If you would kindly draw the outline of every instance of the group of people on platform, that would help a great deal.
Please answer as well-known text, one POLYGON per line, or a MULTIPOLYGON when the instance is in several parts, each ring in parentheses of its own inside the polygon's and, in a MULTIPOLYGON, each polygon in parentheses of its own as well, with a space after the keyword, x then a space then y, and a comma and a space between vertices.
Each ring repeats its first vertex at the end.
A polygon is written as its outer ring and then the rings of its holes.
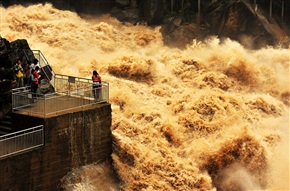
POLYGON ((40 74, 40 66, 37 59, 34 59, 31 63, 24 65, 23 64, 21 60, 22 59, 18 59, 17 63, 15 64, 14 69, 16 80, 16 84, 17 88, 19 88, 25 86, 30 86, 31 88, 31 92, 36 93, 37 93, 38 86, 40 82, 41 75, 40 74))
MULTIPOLYGON (((25 86, 30 86, 31 88, 31 92, 35 94, 36 94, 38 89, 38 85, 40 84, 40 77, 41 79, 40 70, 40 66, 37 59, 35 59, 29 64, 25 67, 22 65, 22 61, 19 59, 15 65, 14 68, 16 80, 17 88, 25 86)), ((93 88, 92 92, 94 97, 97 102, 101 99, 101 92, 102 82, 101 77, 95 69, 93 72, 92 78, 93 84, 93 88)))

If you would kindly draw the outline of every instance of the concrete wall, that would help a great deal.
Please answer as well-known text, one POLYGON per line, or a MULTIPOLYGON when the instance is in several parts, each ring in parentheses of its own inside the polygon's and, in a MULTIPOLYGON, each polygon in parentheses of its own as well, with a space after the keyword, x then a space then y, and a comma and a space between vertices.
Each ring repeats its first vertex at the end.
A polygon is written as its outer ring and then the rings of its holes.
POLYGON ((45 134, 45 146, 28 152, 5 158, 0 160, 0 191, 51 191, 60 190, 61 179, 73 168, 110 159, 112 151, 112 141, 110 128, 111 126, 111 104, 101 104, 88 108, 84 110, 71 112, 45 119, 13 113, 12 118, 15 127, 29 127, 37 125, 44 124, 45 134))

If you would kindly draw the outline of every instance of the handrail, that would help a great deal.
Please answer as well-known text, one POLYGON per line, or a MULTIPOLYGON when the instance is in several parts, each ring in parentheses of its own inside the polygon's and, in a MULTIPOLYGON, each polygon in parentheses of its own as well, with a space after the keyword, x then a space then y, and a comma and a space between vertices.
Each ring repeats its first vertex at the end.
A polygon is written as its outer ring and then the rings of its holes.
POLYGON ((27 151, 40 147, 44 145, 44 129, 43 125, 39 125, 28 129, 26 129, 0 136, 0 159, 9 156, 26 151, 27 151))
MULTIPOLYGON (((83 87, 91 87, 92 85, 92 81, 91 79, 79 77, 66 75, 59 74, 55 74, 53 80, 53 85, 56 92, 62 92, 60 91, 75 89, 83 87)), ((102 81, 102 85, 105 86, 109 86, 109 83, 105 81, 102 81)))
POLYGON ((40 66, 45 69, 41 71, 45 73, 47 80, 42 82, 42 79, 40 82, 39 89, 39 93, 33 93, 30 91, 30 87, 23 87, 12 90, 12 112, 21 111, 25 111, 28 115, 33 114, 41 115, 45 117, 46 116, 54 113, 61 112, 86 106, 91 105, 102 102, 109 102, 109 83, 102 80, 102 87, 93 89, 92 80, 87 78, 78 77, 59 74, 55 74, 49 65, 43 54, 38 50, 33 50, 34 55, 39 61, 40 66), (48 72, 50 74, 47 74, 44 72, 48 72), (44 70, 48 69, 47 71, 44 70))
POLYGON ((59 78, 59 76, 65 77, 61 75, 54 75, 54 81, 56 85, 54 86, 55 90, 53 93, 42 94, 40 93, 35 94, 31 92, 29 87, 25 87, 14 89, 12 91, 12 111, 15 112, 20 111, 24 112, 28 115, 35 114, 45 117, 49 115, 58 113, 91 105, 96 104, 103 102, 109 102, 109 83, 105 82, 102 83, 102 87, 100 88, 93 89, 92 85, 89 79, 81 78, 76 78, 75 83, 69 82, 69 78, 59 78), (98 91, 99 98, 95 98, 93 94, 98 91))
POLYGON ((0 141, 4 139, 6 139, 14 137, 18 135, 20 135, 26 133, 32 132, 38 130, 43 129, 43 125, 38 125, 40 126, 37 126, 26 129, 11 133, 3 135, 0 136, 0 141))
MULTIPOLYGON (((40 66, 42 67, 40 68, 47 68, 52 75, 56 75, 55 74, 50 65, 40 50, 32 50, 33 53, 35 57, 38 61, 40 66)), ((51 80, 50 76, 47 74, 45 70, 42 71, 44 75, 45 75, 47 79, 51 80)))

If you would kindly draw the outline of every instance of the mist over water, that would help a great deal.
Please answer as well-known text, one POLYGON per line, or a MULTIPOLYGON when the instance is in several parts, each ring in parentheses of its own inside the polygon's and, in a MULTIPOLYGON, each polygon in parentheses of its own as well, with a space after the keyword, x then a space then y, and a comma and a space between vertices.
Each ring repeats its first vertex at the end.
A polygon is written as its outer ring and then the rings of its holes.
POLYGON ((201 42, 194 41, 183 50, 165 47, 158 27, 136 26, 121 23, 108 15, 96 18, 82 17, 73 12, 57 10, 50 5, 14 6, 1 9, 1 36, 10 41, 18 39, 27 39, 31 49, 41 50, 56 73, 90 78, 92 72, 95 68, 110 85, 110 102, 112 106, 112 131, 114 139, 113 167, 109 164, 89 165, 67 175, 66 190, 100 190, 150 191, 155 190, 169 191, 179 190, 289 190, 289 121, 290 89, 289 84, 290 48, 268 47, 258 50, 247 50, 238 43, 230 40, 220 41, 216 36, 201 42), (113 169, 119 179, 117 182, 113 169))

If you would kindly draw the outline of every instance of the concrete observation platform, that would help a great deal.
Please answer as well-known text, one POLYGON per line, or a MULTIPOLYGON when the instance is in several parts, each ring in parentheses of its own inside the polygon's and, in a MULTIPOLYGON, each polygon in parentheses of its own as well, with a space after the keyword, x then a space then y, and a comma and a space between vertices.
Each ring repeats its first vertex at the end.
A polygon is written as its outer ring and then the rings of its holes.
POLYGON ((112 147, 111 124, 112 119, 111 110, 111 104, 107 102, 96 102, 78 97, 70 96, 62 96, 57 99, 38 99, 34 102, 30 102, 29 106, 16 110, 11 114, 13 131, 20 132, 35 126, 42 126, 42 129, 38 129, 37 134, 33 134, 36 130, 32 130, 19 137, 16 133, 15 137, 0 137, 0 191, 21 190, 36 191, 43 190, 41 191, 61 190, 60 186, 62 178, 70 171, 74 168, 78 168, 84 165, 100 162, 111 159, 112 147), (43 115, 43 112, 52 109, 56 110, 58 106, 67 108, 69 105, 69 109, 62 110, 43 115), (15 153, 15 149, 30 145, 39 140, 42 142, 36 146, 23 149, 15 153), (13 148, 14 153, 9 154, 11 148, 13 148))

